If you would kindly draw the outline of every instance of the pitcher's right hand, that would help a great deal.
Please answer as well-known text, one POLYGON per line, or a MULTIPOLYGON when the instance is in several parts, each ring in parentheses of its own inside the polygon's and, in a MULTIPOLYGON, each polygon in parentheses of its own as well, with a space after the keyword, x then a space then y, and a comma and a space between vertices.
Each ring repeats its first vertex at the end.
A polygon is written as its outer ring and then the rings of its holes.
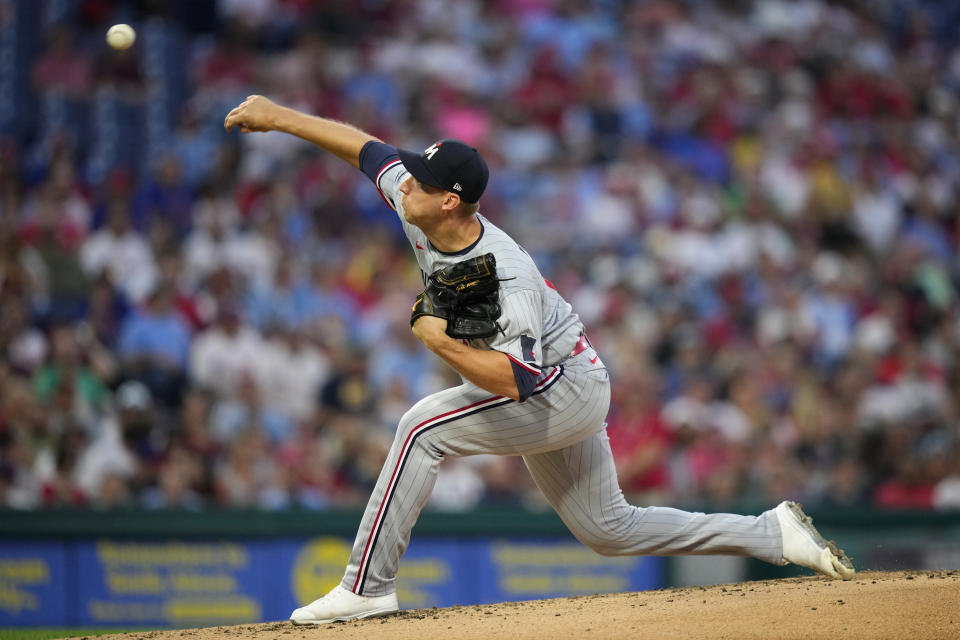
POLYGON ((234 127, 238 127, 242 133, 257 132, 264 132, 274 130, 277 116, 283 108, 262 95, 249 95, 246 100, 232 110, 225 118, 224 127, 229 133, 234 127))

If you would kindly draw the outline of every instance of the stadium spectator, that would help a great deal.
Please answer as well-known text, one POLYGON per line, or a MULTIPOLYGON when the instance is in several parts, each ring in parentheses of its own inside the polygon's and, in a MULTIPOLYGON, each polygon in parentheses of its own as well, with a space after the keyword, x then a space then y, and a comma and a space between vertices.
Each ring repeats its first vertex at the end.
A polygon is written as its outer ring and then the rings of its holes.
POLYGON ((121 327, 117 347, 124 375, 140 380, 149 387, 154 396, 166 407, 176 407, 180 401, 187 369, 190 340, 190 329, 174 307, 174 293, 169 287, 160 287, 147 296, 144 306, 129 315, 121 327))
POLYGON ((90 279, 94 280, 103 273, 107 276, 112 287, 121 292, 125 298, 135 304, 140 303, 155 286, 157 277, 157 268, 151 248, 144 238, 132 229, 127 203, 120 201, 114 201, 107 205, 107 217, 106 226, 89 235, 80 249, 80 260, 84 271, 90 279))
POLYGON ((60 24, 54 26, 47 35, 48 39, 47 48, 37 59, 33 66, 32 73, 33 84, 37 91, 44 93, 49 92, 62 92, 68 96, 78 98, 88 97, 93 86, 93 67, 90 57, 76 46, 74 33, 70 25, 60 24))
POLYGON ((189 371, 190 380, 195 387, 214 392, 217 398, 236 398, 239 394, 243 379, 254 375, 264 351, 260 334, 245 322, 242 310, 236 307, 220 308, 215 324, 197 334, 190 344, 189 371))
POLYGON ((66 411, 71 417, 91 431, 98 411, 107 399, 107 390, 104 383, 84 361, 84 354, 77 340, 76 331, 72 326, 60 326, 52 330, 50 361, 35 372, 33 379, 33 390, 40 402, 48 406, 65 399, 71 404, 66 411))

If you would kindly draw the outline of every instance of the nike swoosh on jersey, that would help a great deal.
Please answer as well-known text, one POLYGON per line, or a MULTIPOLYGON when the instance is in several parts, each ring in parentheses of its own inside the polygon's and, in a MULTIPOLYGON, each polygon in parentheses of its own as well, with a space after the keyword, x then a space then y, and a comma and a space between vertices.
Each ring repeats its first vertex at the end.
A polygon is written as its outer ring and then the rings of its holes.
POLYGON ((418 241, 415 241, 415 247, 418 249, 422 250, 424 249, 423 245, 422 247, 418 241))
POLYGON ((594 356, 594 357, 590 359, 591 364, 596 364, 596 363, 598 360, 598 356, 594 356))

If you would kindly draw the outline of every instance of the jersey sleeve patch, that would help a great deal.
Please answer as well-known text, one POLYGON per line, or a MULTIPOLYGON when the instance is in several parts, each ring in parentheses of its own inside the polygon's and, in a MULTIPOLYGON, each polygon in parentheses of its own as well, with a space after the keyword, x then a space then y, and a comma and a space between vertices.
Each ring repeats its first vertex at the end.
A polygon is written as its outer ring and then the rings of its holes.
POLYGON ((524 334, 520 334, 520 341, 522 357, 525 362, 532 363, 536 363, 536 352, 535 354, 536 339, 524 334))

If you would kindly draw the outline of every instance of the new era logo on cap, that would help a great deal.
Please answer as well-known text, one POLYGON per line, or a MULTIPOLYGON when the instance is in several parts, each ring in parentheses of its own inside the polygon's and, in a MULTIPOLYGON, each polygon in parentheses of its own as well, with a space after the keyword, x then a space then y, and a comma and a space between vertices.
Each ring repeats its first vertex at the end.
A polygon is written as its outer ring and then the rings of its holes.
POLYGON ((489 172, 485 162, 476 149, 459 140, 445 139, 435 143, 420 153, 399 149, 398 153, 405 168, 420 182, 438 188, 458 193, 465 202, 474 203, 479 200, 488 182, 489 172))

